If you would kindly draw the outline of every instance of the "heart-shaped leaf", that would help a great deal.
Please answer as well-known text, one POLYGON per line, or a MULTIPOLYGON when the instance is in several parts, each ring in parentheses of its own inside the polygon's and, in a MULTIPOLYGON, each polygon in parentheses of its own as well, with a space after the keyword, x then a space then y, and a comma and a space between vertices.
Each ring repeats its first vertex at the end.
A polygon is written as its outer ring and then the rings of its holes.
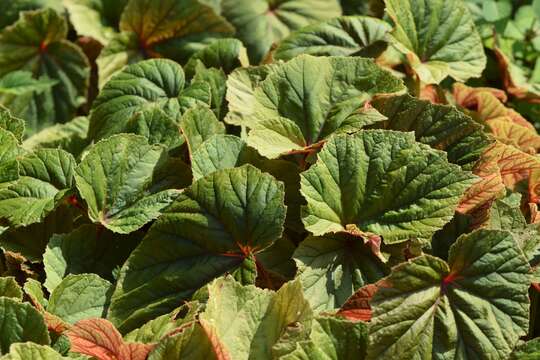
MULTIPOLYGON (((195 83, 190 86, 186 87, 184 73, 180 65, 172 61, 163 59, 156 59, 141 62, 127 67, 108 81, 94 102, 90 115, 89 138, 97 140, 130 130, 140 121, 149 124, 151 118, 153 122, 178 124, 182 113, 188 108, 197 104, 208 105, 210 101, 208 84, 195 83), (144 117, 139 120, 135 117, 144 117)), ((149 131, 148 137, 158 136, 149 131)), ((145 125, 147 129, 152 130, 151 125, 145 125)), ((166 125, 167 129, 173 125, 166 125)), ((169 139, 165 143, 173 142, 169 139)))
POLYGON ((307 151, 334 133, 343 132, 355 132, 366 126, 384 119, 378 112, 369 108, 363 106, 374 94, 404 91, 403 83, 388 72, 379 67, 370 59, 346 57, 317 57, 302 55, 274 69, 255 91, 254 113, 248 126, 252 128, 249 134, 248 143, 259 151, 262 155, 272 158, 295 151, 307 151))
POLYGON ((409 63, 422 82, 429 84, 433 83, 438 84, 448 76, 460 81, 465 81, 470 78, 480 76, 486 64, 486 58, 480 36, 477 31, 467 5, 462 0, 385 0, 386 11, 394 23, 395 27, 393 33, 394 43, 399 50, 406 55, 409 63))
POLYGON ((479 230, 468 235, 461 236, 451 248, 448 263, 428 255, 418 257, 393 269, 392 274, 384 280, 371 302, 373 317, 369 327, 370 339, 367 360, 389 357, 396 359, 408 359, 436 354, 447 354, 453 358, 468 359, 477 358, 478 354, 489 354, 505 360, 520 337, 527 333, 529 310, 528 289, 530 285, 529 264, 509 232, 493 230, 479 230), (503 283, 496 279, 506 279, 503 283))
POLYGON ((284 185, 249 164, 239 168, 217 171, 197 181, 183 192, 163 213, 140 244, 134 251, 122 268, 111 306, 109 317, 122 330, 130 330, 157 315, 169 312, 190 296, 199 288, 214 278, 237 268, 249 254, 256 254, 268 247, 282 235, 286 209, 284 202, 284 185), (156 255, 149 257, 149 252, 156 255))
POLYGON ((371 233, 381 236, 386 244, 398 243, 413 238, 424 240, 430 239, 434 232, 440 229, 451 220, 461 195, 471 184, 472 175, 461 170, 459 166, 448 163, 445 153, 432 149, 425 145, 414 142, 414 134, 382 130, 360 131, 354 135, 335 136, 329 140, 319 154, 316 164, 301 174, 301 191, 307 201, 307 205, 302 210, 303 221, 307 230, 318 236, 333 232, 349 232, 365 238, 371 233))

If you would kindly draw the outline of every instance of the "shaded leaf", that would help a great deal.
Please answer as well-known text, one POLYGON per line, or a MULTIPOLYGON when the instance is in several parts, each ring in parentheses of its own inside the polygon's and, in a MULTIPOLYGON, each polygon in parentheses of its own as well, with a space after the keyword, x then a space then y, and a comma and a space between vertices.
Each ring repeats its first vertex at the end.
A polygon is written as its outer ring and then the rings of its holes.
POLYGON ((249 254, 255 254, 268 247, 281 236, 285 219, 284 186, 272 177, 249 165, 238 168, 217 171, 197 181, 183 192, 161 215, 141 243, 133 252, 122 268, 108 317, 123 331, 130 330, 156 316, 173 310, 179 302, 188 298, 199 288, 215 278, 238 267, 249 254), (168 251, 156 253, 159 248, 168 251), (157 254, 149 258, 148 253, 157 254))

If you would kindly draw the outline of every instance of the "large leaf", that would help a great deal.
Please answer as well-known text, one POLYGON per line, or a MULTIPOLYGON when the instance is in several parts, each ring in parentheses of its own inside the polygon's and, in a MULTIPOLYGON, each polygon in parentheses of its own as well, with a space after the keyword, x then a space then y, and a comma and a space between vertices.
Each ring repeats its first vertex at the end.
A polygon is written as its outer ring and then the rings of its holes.
POLYGON ((183 300, 189 297, 199 288, 214 278, 239 266, 246 257, 264 250, 281 236, 285 219, 284 192, 283 184, 278 182, 272 177, 249 165, 238 168, 218 171, 197 181, 183 192, 161 215, 141 243, 134 251, 122 268, 111 306, 109 317, 122 330, 130 330, 155 316, 171 311, 183 300))
POLYGON ((336 136, 329 140, 319 154, 317 163, 301 175, 301 190, 308 203, 302 210, 303 221, 307 230, 316 235, 346 231, 354 233, 358 230, 366 236, 370 233, 382 236, 384 243, 389 244, 400 242, 412 238, 423 240, 430 239, 434 232, 442 228, 453 216, 461 194, 471 183, 471 175, 461 170, 459 166, 448 163, 445 153, 415 142, 413 134, 382 130, 361 131, 353 136, 347 135, 336 136))
POLYGON ((195 84, 189 87, 185 87, 184 73, 181 67, 173 61, 162 59, 155 59, 138 63, 127 67, 108 81, 95 101, 90 115, 89 138, 97 140, 128 130, 134 117, 140 116, 141 112, 149 111, 155 108, 163 110, 157 114, 152 114, 153 117, 161 115, 167 117, 161 121, 167 121, 169 117, 172 122, 178 123, 182 114, 188 107, 197 103, 204 104, 209 104, 209 88, 205 89, 201 84, 195 84))
POLYGON ((370 59, 346 57, 315 57, 304 54, 275 69, 260 85, 255 91, 255 108, 251 123, 247 125, 253 129, 249 132, 248 143, 259 151, 262 155, 273 158, 286 153, 305 150, 325 139, 336 132, 353 132, 384 119, 379 113, 362 105, 374 95, 380 93, 392 93, 404 90, 402 82, 387 71, 380 68, 370 59))
POLYGON ((383 123, 382 127, 386 129, 405 131, 413 131, 417 141, 429 145, 434 148, 447 152, 449 161, 457 164, 470 170, 487 146, 492 142, 484 132, 483 127, 468 116, 454 107, 435 104, 406 95, 394 97, 381 97, 374 100, 371 105, 389 119, 383 123))
POLYGON ((34 94, 29 104, 24 108, 25 112, 19 115, 27 120, 27 132, 32 133, 56 122, 65 122, 71 119, 79 106, 86 102, 89 79, 89 66, 87 58, 77 46, 66 39, 68 30, 67 24, 64 18, 48 7, 47 9, 23 13, 20 19, 13 25, 3 30, 0 34, 0 77, 14 70, 24 70, 31 71, 36 78, 45 75, 50 79, 60 82, 50 90, 34 94))
POLYGON ((293 327, 298 337, 309 332, 311 326, 312 312, 302 292, 299 282, 288 282, 276 292, 260 289, 253 286, 242 286, 229 277, 214 281, 208 288, 209 299, 206 309, 199 318, 213 326, 217 338, 231 359, 245 360, 250 359, 272 359, 272 348, 282 337, 287 336, 289 326, 293 327))
POLYGON ((386 22, 382 20, 370 17, 362 16, 344 16, 304 27, 294 32, 282 41, 276 49, 273 56, 277 59, 289 60, 298 55, 305 54, 320 56, 354 56, 377 57, 386 47, 386 41, 387 33, 391 30, 391 26, 386 22))
POLYGON ((186 63, 190 56, 216 38, 226 37, 234 32, 233 28, 227 21, 217 14, 212 7, 196 0, 166 0, 158 2, 150 0, 130 0, 122 13, 119 26, 122 32, 113 38, 100 56, 97 61, 100 72, 100 83, 103 84, 108 78, 125 65, 144 58, 153 57, 166 57, 182 63, 186 63))
POLYGON ((113 288, 111 283, 94 274, 84 274, 72 275, 70 274, 61 281, 51 294, 47 309, 48 312, 59 317, 64 321, 68 323, 73 324, 83 319, 96 318, 100 318, 105 316, 109 303, 113 288))
POLYGON ((96 225, 86 224, 67 234, 56 234, 52 236, 43 255, 43 260, 46 277, 44 285, 50 293, 55 289, 65 276, 71 274, 94 273, 108 280, 113 280, 113 270, 121 266, 138 243, 141 237, 138 233, 122 236, 100 228, 96 225))
POLYGON ((0 190, 0 218, 4 218, 11 226, 25 226, 43 221, 48 214, 55 209, 66 194, 73 186, 73 175, 75 164, 75 160, 71 154, 59 149, 40 149, 36 153, 27 155, 19 159, 19 168, 20 178, 0 190))
POLYGON ((313 22, 332 18, 341 15, 341 11, 338 0, 284 0, 280 1, 262 0, 222 0, 221 5, 223 15, 233 24, 237 31, 237 36, 247 47, 249 56, 252 63, 257 64, 263 60, 273 44, 278 42, 292 31, 303 27, 313 22))
POLYGON ((432 358, 443 353, 454 359, 476 359, 487 354, 494 358, 506 359, 520 337, 527 333, 529 310, 528 290, 530 283, 528 263, 509 232, 493 230, 479 230, 468 235, 462 235, 451 248, 448 263, 425 254, 393 269, 392 273, 382 284, 372 300, 373 316, 370 326, 370 342, 367 359, 391 358, 395 359, 432 358))
POLYGON ((300 245, 293 255, 298 267, 298 276, 302 284, 306 297, 310 303, 313 310, 317 312, 331 310, 341 307, 350 296, 361 287, 369 283, 374 283, 386 275, 385 265, 375 255, 368 244, 364 245, 364 241, 349 234, 333 234, 321 237, 308 237, 300 245))
POLYGON ((167 156, 165 147, 154 145, 149 145, 145 138, 136 135, 120 134, 101 141, 94 145, 77 168, 75 172, 77 187, 81 195, 88 205, 88 213, 91 220, 102 225, 115 232, 122 233, 131 233, 157 217, 164 208, 179 194, 179 190, 163 188, 165 184, 160 183, 159 174, 167 164, 167 156))
POLYGON ((429 83, 439 83, 448 76, 460 81, 465 81, 470 78, 480 76, 486 64, 486 60, 481 39, 467 6, 463 0, 385 0, 386 11, 396 26, 393 32, 394 43, 401 52, 407 55, 409 63, 422 82, 429 83))
POLYGON ((0 354, 8 353, 10 345, 14 343, 30 341, 38 344, 47 345, 50 343, 49 334, 43 318, 40 313, 29 304, 20 302, 20 301, 5 297, 0 297, 0 354))

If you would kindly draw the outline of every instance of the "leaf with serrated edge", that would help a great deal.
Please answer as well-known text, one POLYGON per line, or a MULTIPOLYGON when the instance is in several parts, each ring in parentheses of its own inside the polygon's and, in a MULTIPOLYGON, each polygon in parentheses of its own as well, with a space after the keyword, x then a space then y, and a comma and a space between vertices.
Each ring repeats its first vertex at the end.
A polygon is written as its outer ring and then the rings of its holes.
POLYGON ((335 136, 328 141, 318 156, 317 162, 308 170, 301 174, 301 191, 307 201, 307 205, 302 208, 302 218, 307 230, 316 235, 321 235, 334 232, 348 231, 348 225, 353 225, 363 232, 373 233, 382 237, 385 244, 399 243, 410 238, 430 239, 434 232, 442 228, 453 216, 461 194, 471 183, 472 175, 463 171, 456 165, 448 163, 445 153, 432 149, 425 145, 414 142, 414 134, 382 130, 369 130, 350 135, 335 136))
POLYGON ((249 164, 239 168, 217 171, 197 181, 183 192, 163 213, 150 229, 147 235, 133 252, 122 268, 110 308, 109 319, 123 331, 131 330, 155 316, 169 312, 177 306, 179 302, 188 298, 199 288, 215 278, 238 267, 249 253, 255 254, 270 246, 282 235, 286 209, 284 203, 284 185, 249 164), (147 253, 155 253, 159 249, 168 249, 150 258, 147 253))
POLYGON ((158 217, 162 210, 176 198, 181 191, 174 189, 161 189, 159 184, 154 184, 153 181, 161 167, 165 166, 167 162, 167 156, 165 147, 154 145, 149 145, 144 137, 135 135, 121 134, 100 141, 91 148, 75 171, 76 184, 82 197, 88 204, 88 212, 90 219, 117 233, 129 233, 138 229, 148 222, 158 217))
POLYGON ((527 333, 529 310, 528 290, 530 283, 528 263, 509 232, 492 230, 479 230, 470 234, 461 236, 451 248, 448 263, 428 255, 421 256, 396 267, 372 299, 373 317, 369 326, 370 340, 367 359, 390 358, 394 359, 431 358, 436 354, 445 354, 456 359, 475 359, 480 354, 487 354, 502 359, 507 358, 519 338, 527 333))
POLYGON ((479 77, 486 64, 486 60, 481 39, 478 33, 466 3, 459 0, 385 0, 386 12, 392 20, 395 26, 393 33, 394 44, 402 53, 406 54, 409 62, 413 69, 424 83, 439 83, 448 76, 460 81, 464 81, 472 77, 479 77))

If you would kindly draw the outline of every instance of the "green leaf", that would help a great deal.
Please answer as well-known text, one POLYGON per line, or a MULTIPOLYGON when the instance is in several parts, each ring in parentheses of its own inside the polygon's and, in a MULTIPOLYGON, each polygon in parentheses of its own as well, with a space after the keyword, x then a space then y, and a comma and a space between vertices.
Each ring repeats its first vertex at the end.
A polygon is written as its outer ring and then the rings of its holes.
POLYGON ((73 357, 64 357, 50 347, 36 344, 31 342, 26 342, 24 343, 18 343, 12 344, 9 349, 9 353, 1 357, 0 356, 0 360, 53 360, 76 359, 73 357))
POLYGON ((216 134, 225 134, 225 127, 223 123, 218 121, 216 117, 212 111, 206 107, 198 106, 187 111, 182 118, 180 128, 186 140, 190 154, 194 154, 204 141, 216 134))
POLYGON ((229 124, 241 126, 246 125, 253 120, 253 116, 257 102, 255 98, 255 91, 263 80, 280 65, 275 64, 262 65, 262 66, 242 68, 235 69, 227 78, 227 89, 226 98, 228 102, 229 111, 224 120, 229 124))
POLYGON ((294 351, 287 355, 280 357, 283 360, 326 360, 331 359, 348 360, 363 359, 365 355, 367 347, 367 327, 365 323, 361 322, 353 322, 338 318, 332 317, 317 317, 313 322, 310 339, 306 341, 301 341, 295 344, 296 347, 294 351))
POLYGON ((205 68, 198 59, 195 68, 195 75, 192 81, 205 84, 210 88, 210 99, 209 103, 211 108, 214 112, 220 121, 227 114, 225 98, 226 94, 226 85, 227 77, 223 71, 224 70, 213 68, 205 68))
POLYGON ((160 216, 141 243, 133 252, 122 268, 108 317, 123 331, 133 329, 153 317, 171 311, 179 302, 188 298, 199 288, 215 278, 238 267, 249 254, 255 254, 267 248, 282 235, 286 209, 284 205, 284 185, 249 164, 239 168, 217 171, 197 181, 183 192, 160 216))
POLYGON ((238 282, 243 285, 255 285, 258 273, 255 255, 251 254, 246 257, 236 270, 231 273, 232 277, 238 282))
POLYGON ((40 93, 50 89, 59 82, 57 81, 48 79, 47 76, 43 76, 39 79, 33 79, 31 71, 13 71, 0 78, 0 94, 22 95, 33 92, 40 93))
POLYGON ((0 354, 5 354, 9 352, 9 347, 14 343, 30 341, 38 344, 47 345, 50 343, 49 334, 44 320, 41 314, 29 304, 21 302, 17 300, 5 297, 0 297, 0 354))
POLYGON ((279 2, 268 0, 222 0, 221 5, 223 15, 233 24, 237 31, 236 36, 246 45, 251 63, 258 64, 263 60, 273 44, 278 42, 292 32, 311 23, 332 18, 341 15, 341 9, 337 0, 284 0, 279 2))
POLYGON ((25 125, 23 120, 16 117, 12 116, 9 110, 1 106, 0 107, 0 128, 4 129, 10 132, 14 135, 17 140, 21 141, 23 137, 25 125))
POLYGON ((490 209, 490 214, 487 226, 492 229, 518 231, 527 227, 527 222, 520 209, 521 203, 521 195, 518 193, 511 193, 501 199, 496 199, 493 203, 490 209))
POLYGON ((136 233, 126 236, 115 234, 107 230, 101 229, 97 225, 86 224, 67 234, 56 234, 52 236, 43 256, 43 260, 46 277, 44 285, 50 293, 60 284, 64 277, 71 274, 94 273, 108 280, 113 280, 112 271, 123 264, 131 252, 139 243, 141 235, 136 233))
POLYGON ((73 324, 82 319, 103 318, 106 314, 113 288, 111 283, 94 274, 70 274, 64 278, 52 292, 48 304, 47 311, 59 317, 68 323, 73 324))
POLYGON ((145 59, 145 56, 139 50, 139 45, 137 35, 131 32, 127 32, 123 33, 118 33, 112 36, 109 40, 107 46, 104 47, 96 60, 98 71, 99 86, 101 89, 115 73, 121 70, 124 66, 136 63, 145 59))
POLYGON ((382 236, 384 244, 398 243, 412 238, 427 240, 452 219, 456 207, 461 196, 471 183, 472 175, 461 170, 458 166, 447 162, 446 154, 415 142, 413 134, 382 130, 361 131, 353 136, 342 135, 334 137, 328 141, 318 156, 316 164, 302 174, 301 191, 307 201, 307 205, 302 210, 302 218, 307 230, 316 235, 321 235, 334 232, 350 231, 351 226, 365 233, 371 233, 382 236))
POLYGON ((276 68, 260 85, 255 91, 255 109, 252 120, 248 126, 253 128, 248 135, 248 143, 259 151, 263 156, 274 158, 295 150, 304 150, 338 132, 355 132, 384 118, 373 116, 373 110, 364 109, 363 105, 372 96, 379 93, 392 93, 404 90, 403 83, 388 72, 380 68, 370 59, 346 57, 317 57, 302 55, 276 68))
POLYGON ((242 360, 247 359, 272 359, 272 348, 292 327, 296 331, 307 335, 311 327, 312 312, 307 301, 302 294, 301 286, 298 281, 286 283, 276 292, 265 290, 252 286, 242 286, 228 277, 215 280, 208 288, 209 298, 205 311, 198 318, 213 325, 216 336, 231 358, 242 360))
POLYGON ((382 97, 375 99, 371 104, 383 115, 389 119, 381 124, 386 129, 404 131, 413 131, 417 141, 431 146, 436 149, 443 150, 447 153, 449 161, 459 165, 468 170, 472 170, 472 168, 483 152, 485 148, 493 142, 485 133, 481 125, 454 107, 445 105, 439 105, 415 98, 409 95, 404 95, 393 97, 382 97))
POLYGON ((67 193, 73 186, 73 173, 75 165, 75 160, 71 154, 59 149, 41 149, 36 152, 25 156, 19 159, 19 166, 20 178, 16 181, 3 188, 0 188, 0 216, 13 226, 25 226, 43 221, 48 214, 56 208, 67 193))
POLYGON ((74 172, 77 186, 82 197, 88 204, 88 214, 91 220, 104 226, 114 232, 126 234, 135 231, 145 224, 159 216, 161 210, 173 201, 180 191, 173 189, 163 189, 160 183, 154 181, 158 173, 168 162, 165 148, 157 145, 149 145, 145 138, 136 135, 120 134, 101 141, 92 147, 74 172))
POLYGON ((88 131, 88 117, 77 117, 72 120, 64 124, 57 124, 44 129, 26 139, 23 143, 23 147, 29 150, 36 150, 42 148, 57 148, 65 150, 77 157, 86 148, 87 144, 86 136, 88 131))
POLYGON ((123 336, 126 341, 143 343, 155 343, 166 337, 171 335, 174 331, 184 325, 194 322, 197 318, 202 306, 197 302, 189 302, 174 310, 174 311, 168 314, 163 315, 151 320, 139 328, 123 336))
POLYGON ((252 148, 248 147, 244 141, 233 135, 214 135, 200 145, 192 155, 192 169, 195 180, 219 170, 237 167, 246 164, 251 164, 265 172, 269 173, 285 184, 285 202, 288 207, 286 225, 299 232, 304 231, 300 218, 300 205, 305 203, 299 191, 299 169, 294 163, 282 160, 271 160, 263 158, 252 148))
POLYGON ((517 346, 511 354, 509 358, 511 360, 533 360, 537 359, 540 355, 540 338, 535 338, 517 346))
POLYGON ((374 314, 369 327, 370 337, 367 359, 391 358, 395 359, 430 358, 436 354, 444 354, 453 359, 475 359, 486 354, 496 358, 506 359, 521 336, 527 334, 529 310, 528 288, 530 284, 529 265, 509 232, 492 230, 480 230, 461 236, 451 248, 448 263, 428 255, 421 256, 394 268, 392 273, 384 282, 370 302, 374 314))
POLYGON ((288 60, 302 54, 308 54, 318 56, 355 56, 376 57, 385 50, 387 34, 392 28, 388 23, 382 20, 365 16, 343 16, 304 27, 294 32, 282 41, 276 49, 273 55, 276 59, 288 60))
POLYGON ((155 349, 149 355, 148 360, 181 360, 185 359, 196 360, 219 360, 224 359, 224 355, 218 345, 216 347, 214 336, 208 326, 204 326, 199 323, 194 322, 179 333, 168 337, 159 342, 155 349))
POLYGON ((25 281, 24 287, 24 291, 25 295, 29 297, 33 305, 38 308, 40 306, 44 309, 48 306, 48 301, 45 297, 42 287, 41 283, 38 281, 30 278, 25 281))
POLYGON ((31 133, 57 122, 65 122, 71 119, 79 107, 85 103, 89 84, 90 69, 87 58, 77 46, 66 39, 68 28, 65 19, 49 7, 41 10, 23 13, 17 22, 0 33, 0 78, 15 70, 31 71, 35 79, 46 75, 50 81, 59 81, 52 89, 34 94, 22 113, 15 114, 27 120, 27 132, 31 133))
POLYGON ((482 12, 484 19, 490 22, 494 22, 510 17, 512 14, 512 4, 505 1, 500 1, 488 0, 483 2, 482 12))
POLYGON ((75 220, 80 213, 70 205, 60 205, 50 213, 40 222, 22 227, 11 228, 0 235, 0 247, 5 250, 14 252, 20 254, 30 261, 35 262, 40 262, 50 237, 54 234, 60 234, 70 232, 73 228, 75 220))
POLYGON ((19 0, 15 1, 8 1, 0 3, 0 12, 2 16, 0 19, 0 30, 12 24, 18 20, 20 16, 20 13, 24 11, 35 10, 48 5, 56 5, 57 1, 55 0, 19 0))
POLYGON ((310 236, 300 243, 293 256, 297 264, 298 270, 297 276, 300 280, 305 294, 313 310, 317 312, 333 310, 342 306, 349 297, 361 287, 369 283, 373 283, 385 276, 387 272, 383 263, 377 258, 368 245, 364 245, 364 241, 360 238, 345 234, 334 234, 321 237, 310 236))
POLYGON ((215 68, 223 70, 227 75, 237 68, 248 64, 246 50, 243 46, 241 41, 231 38, 229 39, 219 39, 214 41, 209 45, 198 51, 191 56, 185 67, 185 71, 189 79, 195 72, 196 66, 199 60, 206 68, 215 68))
POLYGON ((393 32, 394 44, 402 53, 407 55, 410 64, 423 83, 439 83, 448 76, 463 82, 470 78, 479 77, 486 66, 486 60, 481 39, 475 27, 474 22, 466 4, 460 0, 434 0, 430 1, 416 0, 385 0, 386 11, 396 26, 393 32))
POLYGON ((106 45, 108 41, 114 34, 114 28, 119 20, 120 12, 124 7, 128 0, 118 0, 114 1, 100 0, 65 0, 63 3, 69 14, 70 20, 76 31, 79 36, 88 36, 93 38, 106 45))
POLYGON ((180 135, 178 126, 173 119, 166 114, 159 106, 150 106, 143 109, 128 120, 124 129, 126 133, 131 133, 144 136, 151 145, 157 144, 161 144, 165 146, 169 149, 173 149, 181 145, 184 141, 180 135))
POLYGON ((19 179, 19 168, 17 160, 17 156, 22 153, 19 142, 13 133, 1 127, 0 128, 0 185, 1 183, 0 190, 6 185, 4 183, 10 184, 9 182, 19 179))
POLYGON ((0 297, 7 297, 23 301, 23 294, 22 290, 16 281, 14 277, 0 277, 0 297))
POLYGON ((540 19, 540 1, 538 0, 533 0, 532 5, 533 9, 537 19, 540 19))
POLYGON ((196 52, 215 39, 230 36, 234 31, 233 27, 224 19, 215 12, 213 8, 196 0, 164 0, 159 2, 144 0, 130 0, 125 8, 120 19, 119 27, 122 33, 113 38, 98 59, 98 64, 101 84, 113 74, 124 66, 149 57, 165 57, 183 64, 196 52))
POLYGON ((184 87, 185 83, 184 73, 180 65, 172 61, 164 59, 152 59, 128 66, 108 81, 95 100, 90 115, 89 138, 96 140, 102 139, 118 133, 125 132, 131 120, 141 112, 149 108, 162 110, 173 122, 178 123, 186 106, 199 103, 208 104, 207 94, 209 90, 201 89, 201 84, 194 84, 190 87, 184 87))

